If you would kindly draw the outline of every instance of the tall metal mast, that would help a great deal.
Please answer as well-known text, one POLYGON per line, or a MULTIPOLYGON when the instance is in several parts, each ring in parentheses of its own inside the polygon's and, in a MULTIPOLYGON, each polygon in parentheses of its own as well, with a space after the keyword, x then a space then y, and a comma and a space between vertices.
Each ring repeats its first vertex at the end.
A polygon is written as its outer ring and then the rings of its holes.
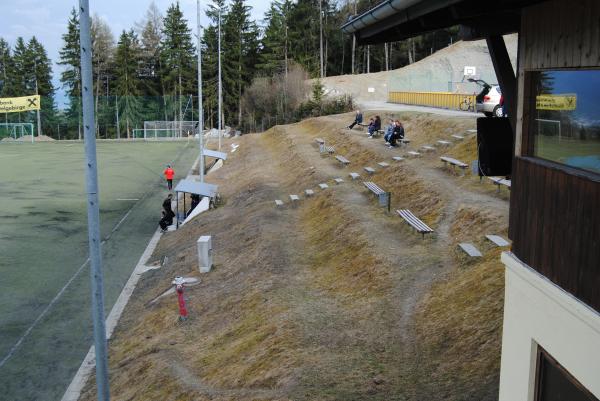
POLYGON ((203 144, 203 113, 202 90, 201 54, 201 13, 200 0, 197 0, 197 39, 198 59, 197 63, 198 75, 198 114, 199 112, 198 123, 199 129, 198 129, 200 153, 199 164, 199 169, 200 181, 204 183, 204 167, 203 144))
POLYGON ((222 122, 222 87, 221 64, 221 7, 219 7, 218 22, 218 136, 219 140, 218 147, 221 151, 221 144, 222 122))
POLYGON ((89 0, 79 0, 80 12, 79 18, 80 26, 80 47, 84 140, 86 159, 86 181, 88 221, 88 231, 92 304, 96 368, 97 398, 100 401, 110 401, 108 374, 107 344, 104 311, 103 275, 102 270, 98 184, 94 108, 92 66, 89 0))

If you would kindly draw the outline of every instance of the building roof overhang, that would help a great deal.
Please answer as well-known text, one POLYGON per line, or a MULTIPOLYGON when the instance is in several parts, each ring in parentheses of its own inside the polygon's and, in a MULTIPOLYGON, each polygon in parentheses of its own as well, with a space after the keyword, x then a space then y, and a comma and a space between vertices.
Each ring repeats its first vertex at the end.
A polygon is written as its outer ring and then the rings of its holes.
POLYGON ((403 40, 421 34, 453 26, 460 25, 463 38, 470 40, 479 39, 493 35, 501 35, 518 32, 520 23, 520 13, 522 8, 544 0, 497 0, 493 2, 478 0, 386 0, 377 6, 351 19, 341 27, 343 32, 355 35, 359 44, 364 45, 403 40))

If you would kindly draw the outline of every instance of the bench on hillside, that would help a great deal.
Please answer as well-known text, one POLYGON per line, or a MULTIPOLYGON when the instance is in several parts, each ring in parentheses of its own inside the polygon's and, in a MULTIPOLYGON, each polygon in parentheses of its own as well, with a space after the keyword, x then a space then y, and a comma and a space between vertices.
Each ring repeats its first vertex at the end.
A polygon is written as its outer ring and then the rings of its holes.
POLYGON ((335 184, 340 184, 344 182, 345 181, 341 178, 336 178, 333 180, 337 183, 335 184))
POLYGON ((413 151, 409 151, 406 153, 412 156, 419 157, 421 154, 417 152, 413 151))
POLYGON ((313 196, 314 195, 314 191, 312 189, 309 189, 305 190, 305 193, 307 197, 313 196))
POLYGON ((383 130, 376 130, 376 132, 375 130, 371 136, 372 137, 378 137, 385 134, 385 131, 383 130))
POLYGON ((328 188, 329 187, 328 184, 324 183, 320 183, 322 184, 319 184, 319 187, 323 190, 328 188))
POLYGON ((389 166, 389 164, 385 162, 378 162, 380 163, 376 163, 381 167, 384 168, 389 166))
POLYGON ((360 175, 359 174, 355 172, 353 172, 349 173, 349 174, 352 179, 353 180, 354 180, 360 177, 360 175))
POLYGON ((292 195, 289 195, 290 199, 292 202, 292 203, 296 202, 300 200, 299 196, 294 194, 290 194, 292 195))
POLYGON ((473 257, 482 257, 482 255, 480 251, 472 244, 466 243, 460 243, 459 246, 468 256, 473 257))
POLYGON ((333 146, 324 146, 324 149, 327 153, 332 154, 336 151, 335 150, 333 146))
POLYGON ((367 173, 371 174, 375 173, 375 170, 373 168, 369 167, 364 167, 364 169, 367 173))
POLYGON ((447 146, 451 145, 452 142, 443 140, 438 140, 437 143, 443 146, 447 146))
POLYGON ((440 157, 440 159, 444 164, 445 165, 449 164, 453 166, 453 170, 455 166, 459 167, 463 171, 463 175, 465 170, 468 166, 467 164, 456 159, 449 157, 444 156, 440 157))
POLYGON ((274 201, 276 202, 275 203, 277 207, 280 207, 284 205, 283 201, 278 199, 274 201))
POLYGON ((403 161, 404 159, 403 157, 399 156, 394 156, 392 159, 396 161, 403 161))
POLYGON ((485 235, 485 236, 488 240, 492 242, 496 245, 500 247, 503 247, 511 245, 510 244, 507 240, 500 236, 496 235, 485 235))
POLYGON ((382 206, 387 206, 389 212, 391 201, 391 193, 385 191, 373 182, 363 182, 366 188, 370 190, 374 194, 378 197, 379 205, 382 206))
POLYGON ((428 145, 422 146, 421 150, 422 149, 426 151, 435 151, 436 149, 437 148, 428 145))
POLYGON ((455 135, 452 135, 450 136, 456 139, 460 140, 464 139, 464 136, 453 134, 455 135))
POLYGON ((345 166, 349 164, 351 162, 343 156, 339 155, 334 157, 345 166))
POLYGON ((503 179, 505 178, 492 177, 488 177, 497 187, 498 193, 500 190, 501 185, 506 186, 510 191, 511 187, 511 180, 503 179))
POLYGON ((410 140, 405 138, 402 138, 397 141, 398 143, 399 141, 400 145, 403 145, 407 146, 410 142, 410 140))
POLYGON ((406 209, 401 209, 396 212, 412 227, 424 237, 426 234, 434 232, 434 230, 428 226, 422 221, 413 214, 410 210, 406 209))

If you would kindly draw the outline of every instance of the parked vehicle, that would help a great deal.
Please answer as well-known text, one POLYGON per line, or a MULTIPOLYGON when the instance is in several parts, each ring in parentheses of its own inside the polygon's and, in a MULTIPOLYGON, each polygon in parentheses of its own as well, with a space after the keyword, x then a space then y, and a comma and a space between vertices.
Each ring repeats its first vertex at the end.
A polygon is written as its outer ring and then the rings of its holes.
POLYGON ((502 95, 500 86, 496 84, 489 84, 482 80, 469 79, 469 81, 482 86, 482 90, 476 97, 476 110, 483 113, 488 117, 502 117, 503 115, 502 107, 500 104, 500 99, 502 95))

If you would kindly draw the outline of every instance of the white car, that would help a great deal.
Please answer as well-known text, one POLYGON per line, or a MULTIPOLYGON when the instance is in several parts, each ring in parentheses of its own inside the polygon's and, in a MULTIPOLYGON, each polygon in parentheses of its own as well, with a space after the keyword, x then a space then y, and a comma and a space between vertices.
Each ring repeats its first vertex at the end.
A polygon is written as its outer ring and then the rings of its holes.
POLYGON ((499 85, 492 85, 490 90, 483 98, 483 102, 477 104, 477 109, 482 112, 489 117, 503 117, 502 107, 500 104, 501 90, 499 85))

